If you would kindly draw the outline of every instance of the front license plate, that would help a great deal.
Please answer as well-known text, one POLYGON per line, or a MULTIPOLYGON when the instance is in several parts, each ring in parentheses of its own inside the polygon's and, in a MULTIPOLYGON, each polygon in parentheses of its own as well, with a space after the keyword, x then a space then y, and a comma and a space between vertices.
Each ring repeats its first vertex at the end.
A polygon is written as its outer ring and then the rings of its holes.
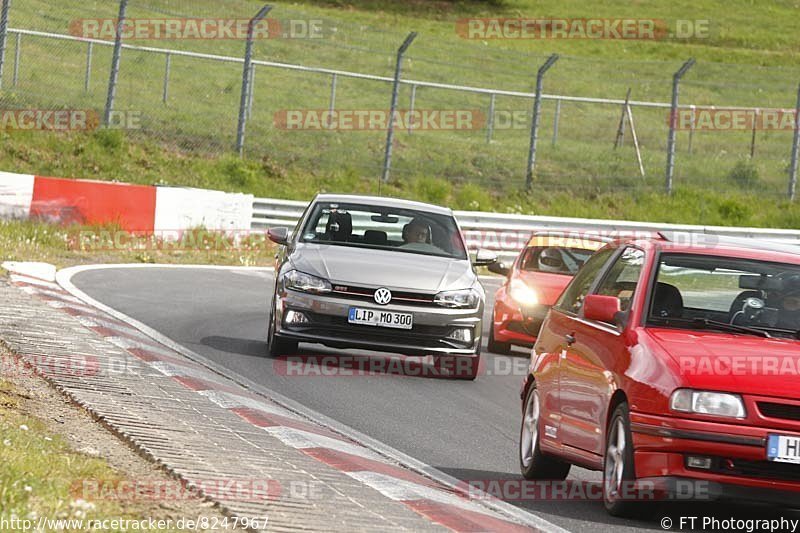
POLYGON ((366 325, 400 329, 411 329, 413 324, 413 317, 411 313, 405 313, 358 308, 351 307, 349 310, 348 322, 352 324, 366 325))
POLYGON ((800 437, 779 435, 769 435, 767 447, 767 458, 771 461, 789 463, 800 464, 800 437))

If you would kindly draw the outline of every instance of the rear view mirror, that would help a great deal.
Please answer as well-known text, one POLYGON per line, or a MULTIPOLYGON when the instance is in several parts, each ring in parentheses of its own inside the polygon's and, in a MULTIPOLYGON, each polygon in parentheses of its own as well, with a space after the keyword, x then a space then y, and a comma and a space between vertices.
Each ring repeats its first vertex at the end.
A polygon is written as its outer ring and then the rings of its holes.
POLYGON ((277 227, 268 229, 267 235, 270 240, 278 244, 282 245, 286 245, 288 242, 288 236, 289 230, 285 227, 277 227))
POLYGON ((618 315, 621 311, 621 302, 619 298, 612 296, 608 296, 592 294, 587 296, 584 301, 583 307, 584 311, 584 317, 589 320, 593 320, 607 323, 614 324, 618 315))
POLYGON ((497 261, 487 266, 489 271, 503 276, 507 276, 511 270, 510 266, 503 261, 497 261))
POLYGON ((475 260, 473 262, 475 266, 487 266, 496 263, 497 259, 497 255, 493 252, 489 250, 483 249, 479 249, 476 254, 475 260))

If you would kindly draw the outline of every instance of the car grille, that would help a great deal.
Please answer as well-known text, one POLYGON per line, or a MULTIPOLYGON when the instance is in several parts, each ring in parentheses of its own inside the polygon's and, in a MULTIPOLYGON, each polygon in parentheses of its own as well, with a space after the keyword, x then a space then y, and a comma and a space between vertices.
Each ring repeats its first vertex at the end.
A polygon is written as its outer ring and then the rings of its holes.
POLYGON ((800 421, 800 405, 785 404, 769 402, 757 402, 758 408, 762 415, 770 418, 783 419, 795 421, 800 421))
POLYGON ((800 481, 800 465, 796 464, 767 461, 754 461, 717 459, 715 466, 712 470, 720 474, 784 481, 800 481))
POLYGON ((352 338, 367 342, 379 343, 400 343, 433 348, 440 347, 465 347, 464 343, 445 338, 454 328, 447 326, 414 325, 411 330, 378 328, 366 325, 350 324, 346 317, 340 317, 306 312, 306 316, 311 320, 308 324, 297 325, 290 328, 310 335, 331 336, 341 337, 343 339, 352 338))
MULTIPOLYGON (((416 292, 392 291, 392 302, 407 305, 432 306, 437 305, 434 301, 435 294, 429 294, 416 292)), ((366 301, 374 303, 374 296, 375 288, 351 286, 334 285, 332 293, 337 296, 350 299, 366 301)))

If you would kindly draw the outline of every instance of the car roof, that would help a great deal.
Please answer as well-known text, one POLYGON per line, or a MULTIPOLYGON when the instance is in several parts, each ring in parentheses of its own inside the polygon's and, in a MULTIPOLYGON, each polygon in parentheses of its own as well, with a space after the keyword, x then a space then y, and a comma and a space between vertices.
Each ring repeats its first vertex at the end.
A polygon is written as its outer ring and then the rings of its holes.
POLYGON ((362 195, 326 194, 319 194, 314 198, 313 202, 328 202, 355 203, 373 206, 394 208, 409 209, 447 215, 453 215, 453 211, 449 208, 427 203, 395 198, 378 196, 362 195))
POLYGON ((684 232, 661 232, 649 238, 634 238, 624 241, 633 244, 651 244, 660 250, 672 252, 720 254, 725 253, 739 257, 755 259, 756 260, 800 264, 800 244, 782 243, 762 240, 751 238, 731 237, 700 233, 684 232))

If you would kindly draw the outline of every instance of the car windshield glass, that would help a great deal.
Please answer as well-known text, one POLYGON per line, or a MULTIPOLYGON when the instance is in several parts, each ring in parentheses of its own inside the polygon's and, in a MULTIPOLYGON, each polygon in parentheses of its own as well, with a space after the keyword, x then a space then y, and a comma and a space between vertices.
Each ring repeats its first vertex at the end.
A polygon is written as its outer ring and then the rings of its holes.
POLYGON ((389 250, 398 252, 447 257, 458 259, 468 259, 463 240, 453 216, 411 209, 386 207, 362 204, 321 202, 315 205, 302 231, 301 242, 389 250))
POLYGON ((698 330, 715 330, 746 334, 760 334, 767 331, 772 336, 797 338, 800 330, 800 265, 706 255, 684 254, 663 254, 659 262, 655 287, 652 293, 647 324, 698 330))
POLYGON ((587 260, 594 254, 595 250, 590 250, 572 247, 544 246, 537 246, 527 248, 520 264, 520 269, 524 271, 533 272, 544 272, 570 275, 574 275, 587 260))

